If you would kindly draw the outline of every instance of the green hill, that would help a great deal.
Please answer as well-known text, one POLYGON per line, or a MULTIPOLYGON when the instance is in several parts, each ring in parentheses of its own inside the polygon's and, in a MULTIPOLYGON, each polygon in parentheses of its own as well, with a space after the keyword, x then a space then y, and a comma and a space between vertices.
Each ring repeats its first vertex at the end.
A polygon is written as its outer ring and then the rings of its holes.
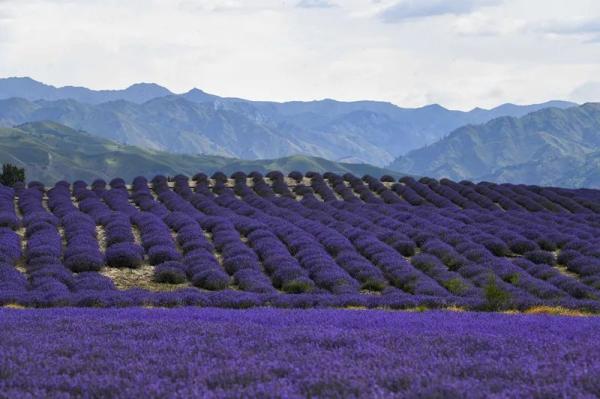
POLYGON ((218 170, 228 173, 240 170, 245 171, 258 171, 279 170, 286 172, 297 170, 304 172, 310 170, 319 172, 330 171, 341 173, 351 172, 357 175, 370 174, 375 175, 390 174, 396 176, 401 174, 364 164, 352 164, 332 162, 321 158, 298 155, 271 160, 246 161, 237 159, 215 156, 196 156, 168 153, 119 144, 52 122, 33 122, 10 128, 0 128, 0 163, 9 162, 25 168, 28 180, 37 180, 48 183, 63 179, 72 181, 78 179, 89 181, 97 178, 110 179, 117 176, 129 180, 138 175, 151 177, 157 174, 172 175, 181 173, 191 175, 200 171, 211 173, 218 170))
POLYGON ((590 103, 564 110, 553 108, 537 111, 520 118, 506 117, 497 118, 483 125, 470 125, 457 129, 445 138, 432 145, 411 152, 405 156, 397 158, 389 167, 396 170, 401 170, 407 173, 437 177, 446 177, 456 180, 464 179, 572 187, 600 187, 600 103, 590 103))

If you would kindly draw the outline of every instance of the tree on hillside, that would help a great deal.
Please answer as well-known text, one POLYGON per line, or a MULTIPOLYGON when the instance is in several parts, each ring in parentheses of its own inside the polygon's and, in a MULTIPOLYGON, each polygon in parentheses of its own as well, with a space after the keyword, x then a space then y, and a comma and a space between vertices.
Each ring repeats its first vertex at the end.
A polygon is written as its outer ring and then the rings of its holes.
POLYGON ((12 186, 16 183, 25 181, 25 168, 20 168, 14 165, 7 163, 8 164, 3 164, 2 169, 2 173, 0 176, 0 183, 6 186, 12 186))

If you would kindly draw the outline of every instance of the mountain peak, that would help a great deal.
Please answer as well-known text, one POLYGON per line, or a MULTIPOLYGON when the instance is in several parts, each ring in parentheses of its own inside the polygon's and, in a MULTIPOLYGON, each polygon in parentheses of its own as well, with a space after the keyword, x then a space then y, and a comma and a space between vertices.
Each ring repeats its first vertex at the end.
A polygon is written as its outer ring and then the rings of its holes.
POLYGON ((117 98, 137 103, 142 103, 146 102, 155 98, 169 96, 174 94, 171 91, 164 87, 154 83, 150 83, 140 82, 142 83, 137 83, 130 86, 124 90, 118 91, 120 90, 112 91, 112 93, 123 93, 125 98, 117 98))
POLYGON ((157 90, 173 94, 168 90, 168 89, 155 83, 151 83, 141 82, 140 83, 136 83, 131 85, 124 90, 157 90))
POLYGON ((194 88, 181 95, 184 99, 194 102, 212 102, 220 98, 220 97, 207 93, 197 88, 194 88))
POLYGON ((421 111, 438 112, 442 112, 451 111, 447 109, 439 104, 435 103, 427 105, 417 108, 417 109, 421 111))
POLYGON ((22 82, 35 83, 42 84, 44 84, 35 80, 30 77, 26 76, 21 77, 13 76, 14 77, 0 78, 0 81, 22 82))
POLYGON ((200 89, 196 88, 193 88, 186 93, 184 94, 207 94, 206 92, 200 89))

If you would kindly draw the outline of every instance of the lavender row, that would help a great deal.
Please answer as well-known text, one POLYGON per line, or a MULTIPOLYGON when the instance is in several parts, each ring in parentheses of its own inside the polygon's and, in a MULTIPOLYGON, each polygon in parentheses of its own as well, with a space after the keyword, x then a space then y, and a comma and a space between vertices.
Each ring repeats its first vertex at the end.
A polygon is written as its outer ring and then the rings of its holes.
POLYGON ((137 177, 130 189, 122 179, 113 179, 108 190, 104 181, 95 181, 89 190, 84 182, 74 182, 71 196, 69 183, 59 182, 50 191, 38 183, 15 190, 22 219, 14 226, 7 226, 2 250, 6 276, 12 275, 23 292, 55 292, 56 304, 71 294, 102 287, 106 280, 96 272, 105 267, 137 267, 146 262, 154 266, 155 281, 167 283, 189 282, 200 289, 219 290, 234 287, 257 295, 307 292, 313 295, 357 295, 360 289, 390 297, 437 297, 453 303, 496 301, 494 307, 512 307, 538 303, 558 303, 587 306, 600 298, 599 252, 600 218, 593 210, 596 196, 588 191, 526 188, 521 186, 459 183, 443 180, 405 178, 398 184, 393 179, 317 173, 284 175, 279 172, 246 174, 239 172, 229 177, 223 174, 194 176, 195 188, 190 190, 188 177, 178 176, 171 183, 159 176, 151 181, 137 177), (12 229, 23 226, 26 250, 20 262, 20 238, 12 229), (405 187, 404 196, 420 195, 420 205, 411 205, 396 187, 405 187), (498 195, 494 202, 480 192, 488 191, 498 195), (15 269, 16 262, 26 267, 26 275, 15 269), (78 288, 77 283, 85 277, 88 288, 78 288), (140 231, 139 245, 133 232, 140 231))

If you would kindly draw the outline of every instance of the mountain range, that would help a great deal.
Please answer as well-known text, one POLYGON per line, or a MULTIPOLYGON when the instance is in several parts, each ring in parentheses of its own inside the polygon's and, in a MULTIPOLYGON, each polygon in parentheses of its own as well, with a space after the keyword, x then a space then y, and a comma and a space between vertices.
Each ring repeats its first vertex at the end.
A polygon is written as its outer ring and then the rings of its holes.
POLYGON ((93 90, 83 87, 53 87, 28 78, 0 78, 0 128, 0 153, 2 160, 27 165, 30 178, 43 180, 122 176, 126 178, 138 175, 193 173, 197 171, 267 169, 331 171, 374 174, 391 173, 450 178, 572 187, 600 187, 600 105, 592 103, 582 105, 561 101, 530 105, 505 104, 489 110, 477 108, 467 112, 450 110, 435 104, 417 108, 402 108, 390 103, 374 101, 345 102, 332 100, 282 102, 256 101, 218 96, 196 89, 178 95, 157 84, 139 83, 122 90, 93 90))
POLYGON ((331 171, 342 174, 348 172, 361 176, 365 174, 377 175, 388 174, 399 178, 398 173, 368 165, 339 163, 315 157, 295 156, 271 160, 255 160, 251 161, 214 156, 174 154, 120 144, 53 122, 31 122, 11 128, 0 128, 0 162, 9 162, 26 169, 27 180, 35 180, 50 184, 62 179, 71 181, 82 179, 89 183, 98 178, 109 180, 117 176, 129 180, 140 175, 150 178, 157 174, 170 175, 182 174, 192 175, 200 171, 210 174, 218 170, 229 174, 239 170, 247 172, 254 171, 265 173, 271 170, 280 170, 287 173, 293 170, 305 172, 310 170, 320 172, 331 171))
POLYGON ((436 177, 447 177, 452 179, 487 180, 501 183, 505 182, 572 187, 600 187, 600 103, 589 103, 584 105, 565 109, 552 108, 540 110, 519 118, 511 117, 500 117, 481 125, 468 125, 455 130, 446 137, 434 144, 411 152, 397 159, 389 167, 412 174, 436 177))
POLYGON ((0 126, 9 127, 32 121, 51 120, 119 143, 175 153, 214 155, 252 160, 283 157, 300 154, 320 157, 336 161, 367 163, 382 167, 391 163, 396 157, 435 142, 460 126, 483 123, 500 116, 522 116, 533 111, 550 107, 567 108, 576 104, 560 101, 521 106, 508 103, 489 110, 477 108, 467 112, 450 110, 436 104, 417 108, 402 108, 388 102, 370 101, 341 102, 329 99, 314 101, 270 102, 221 97, 196 89, 180 94, 176 94, 161 86, 149 83, 135 84, 123 90, 96 90, 70 86, 57 88, 28 78, 0 78, 0 126))

